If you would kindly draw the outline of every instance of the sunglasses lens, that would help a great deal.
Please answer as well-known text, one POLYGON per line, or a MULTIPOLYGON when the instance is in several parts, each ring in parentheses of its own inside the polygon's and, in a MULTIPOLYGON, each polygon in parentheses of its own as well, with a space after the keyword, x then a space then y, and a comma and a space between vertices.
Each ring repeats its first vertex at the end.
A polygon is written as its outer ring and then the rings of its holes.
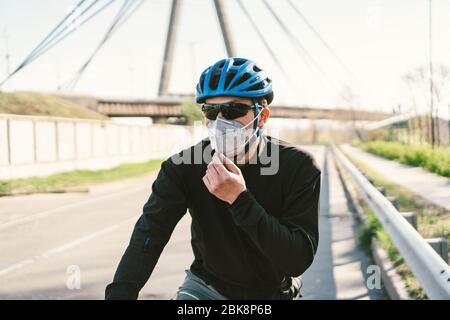
POLYGON ((231 120, 244 116, 248 113, 249 108, 246 106, 247 107, 239 106, 229 106, 223 113, 225 118, 231 120))
POLYGON ((220 110, 220 108, 216 106, 207 105, 203 105, 202 107, 202 111, 203 111, 205 117, 210 120, 215 120, 220 110))
POLYGON ((206 118, 210 120, 215 120, 220 111, 224 119, 232 120, 240 117, 245 116, 252 107, 244 104, 236 103, 229 103, 225 104, 203 104, 202 110, 206 118))

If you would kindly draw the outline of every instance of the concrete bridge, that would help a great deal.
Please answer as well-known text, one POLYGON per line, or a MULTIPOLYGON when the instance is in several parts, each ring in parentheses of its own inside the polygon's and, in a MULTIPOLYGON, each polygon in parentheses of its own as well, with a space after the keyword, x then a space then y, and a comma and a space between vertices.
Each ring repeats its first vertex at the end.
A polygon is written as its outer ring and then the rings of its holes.
MULTIPOLYGON (((170 96, 151 99, 125 99, 103 98, 89 97, 66 95, 61 95, 61 97, 108 116, 135 117, 150 117, 154 118, 177 117, 182 116, 181 109, 181 104, 185 101, 193 98, 189 96, 170 96)), ((320 119, 347 120, 369 120, 376 121, 386 119, 389 115, 381 112, 359 111, 354 111, 344 108, 325 108, 305 106, 296 106, 270 105, 271 117, 282 118, 297 118, 320 119)))

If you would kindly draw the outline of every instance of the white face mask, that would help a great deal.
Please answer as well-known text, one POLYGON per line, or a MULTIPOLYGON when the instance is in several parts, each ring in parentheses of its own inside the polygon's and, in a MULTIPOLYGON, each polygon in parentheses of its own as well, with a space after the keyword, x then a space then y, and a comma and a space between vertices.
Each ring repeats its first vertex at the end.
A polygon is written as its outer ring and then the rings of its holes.
POLYGON ((216 120, 212 121, 208 124, 208 134, 211 142, 211 146, 215 151, 223 154, 227 157, 233 157, 239 154, 244 150, 246 145, 260 130, 258 127, 250 136, 248 132, 248 127, 254 123, 261 113, 259 113, 258 116, 251 121, 246 126, 234 120, 228 120, 220 116, 217 116, 216 120))

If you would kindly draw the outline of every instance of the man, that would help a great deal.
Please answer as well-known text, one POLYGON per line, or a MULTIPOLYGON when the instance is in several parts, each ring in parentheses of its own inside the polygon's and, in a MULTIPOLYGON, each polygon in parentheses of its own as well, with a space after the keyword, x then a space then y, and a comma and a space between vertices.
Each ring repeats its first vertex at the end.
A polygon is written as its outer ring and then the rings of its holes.
POLYGON ((208 128, 209 138, 163 162, 159 174, 152 187, 152 192, 135 227, 128 247, 120 262, 113 281, 106 289, 106 299, 137 299, 139 292, 150 276, 164 247, 168 241, 175 226, 188 209, 192 218, 191 243, 195 259, 177 293, 176 299, 185 300, 216 299, 293 299, 299 295, 299 277, 312 263, 318 244, 318 216, 321 172, 313 157, 307 152, 264 134, 262 130, 270 114, 268 107, 273 98, 271 79, 252 61, 240 58, 228 58, 218 62, 203 72, 196 88, 198 103, 204 103, 202 107, 208 128), (277 169, 263 172, 269 162, 277 169), (200 161, 191 161, 196 159, 199 152, 203 155, 200 161))

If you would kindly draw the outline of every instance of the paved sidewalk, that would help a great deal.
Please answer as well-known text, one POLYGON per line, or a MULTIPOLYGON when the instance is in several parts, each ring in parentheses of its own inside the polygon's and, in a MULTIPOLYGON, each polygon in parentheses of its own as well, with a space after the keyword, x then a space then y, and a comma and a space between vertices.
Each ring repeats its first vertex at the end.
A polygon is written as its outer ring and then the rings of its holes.
POLYGON ((372 274, 367 272, 370 261, 357 245, 357 224, 351 211, 331 153, 326 157, 326 164, 322 166, 322 181, 320 207, 320 232, 319 247, 314 261, 312 265, 303 276, 304 284, 302 291, 303 299, 307 300, 318 299, 332 300, 339 299, 385 299, 384 292, 380 289, 369 290, 366 286, 366 278, 372 274))
POLYGON ((427 171, 422 168, 410 166, 386 159, 351 146, 347 144, 343 144, 340 148, 348 154, 362 161, 373 169, 379 172, 393 182, 407 188, 430 202, 445 209, 450 210, 450 179, 427 171))

